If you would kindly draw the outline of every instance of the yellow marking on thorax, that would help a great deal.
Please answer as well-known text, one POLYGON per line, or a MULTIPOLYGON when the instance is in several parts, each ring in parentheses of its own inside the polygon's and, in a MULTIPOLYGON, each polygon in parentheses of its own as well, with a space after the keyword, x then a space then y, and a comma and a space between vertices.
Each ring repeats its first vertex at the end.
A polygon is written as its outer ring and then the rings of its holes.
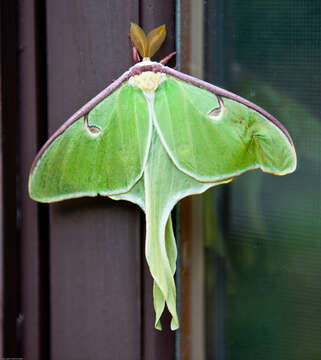
POLYGON ((166 80, 166 75, 163 73, 157 72, 157 73, 150 71, 146 71, 139 74, 141 75, 136 75, 132 77, 129 79, 129 83, 138 87, 143 91, 155 91, 158 87, 162 81, 166 80))

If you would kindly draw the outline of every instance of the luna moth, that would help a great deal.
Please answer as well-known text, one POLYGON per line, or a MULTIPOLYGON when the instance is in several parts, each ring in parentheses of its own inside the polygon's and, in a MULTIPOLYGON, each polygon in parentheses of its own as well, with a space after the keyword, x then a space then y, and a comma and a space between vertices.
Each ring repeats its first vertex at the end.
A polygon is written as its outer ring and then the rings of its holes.
POLYGON ((176 308, 176 291, 174 278, 177 253, 171 218, 171 212, 176 203, 186 196, 201 193, 212 187, 229 182, 243 173, 255 169, 277 175, 283 175, 293 172, 296 167, 296 155, 292 139, 286 129, 271 115, 260 107, 237 95, 166 66, 165 61, 155 62, 150 60, 163 43, 167 32, 164 25, 152 30, 147 36, 139 26, 131 23, 130 35, 136 58, 142 57, 142 61, 133 66, 72 116, 51 136, 38 153, 31 167, 29 182, 30 198, 40 202, 49 203, 87 196, 107 196, 115 200, 126 200, 135 203, 146 213, 146 231, 145 254, 154 283, 153 291, 155 315, 155 328, 161 329, 160 319, 166 304, 172 316, 171 329, 178 329, 179 323, 176 308))

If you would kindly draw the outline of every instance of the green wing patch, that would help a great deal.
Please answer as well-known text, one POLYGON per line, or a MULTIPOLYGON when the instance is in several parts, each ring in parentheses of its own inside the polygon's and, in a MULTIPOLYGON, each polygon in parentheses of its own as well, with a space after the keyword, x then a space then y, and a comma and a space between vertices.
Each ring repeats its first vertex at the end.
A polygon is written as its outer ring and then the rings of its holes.
POLYGON ((147 160, 148 151, 151 135, 151 128, 146 100, 141 90, 126 83, 90 110, 86 119, 86 115, 78 119, 54 140, 43 153, 30 176, 29 186, 31 198, 41 202, 53 202, 75 197, 117 194, 127 192, 138 180, 142 175, 144 165, 147 160))
POLYGON ((213 93, 169 76, 168 80, 164 81, 156 91, 155 102, 155 110, 158 130, 164 144, 170 156, 178 168, 190 176, 202 182, 218 181, 236 176, 250 169, 261 168, 263 171, 281 175, 294 171, 296 164, 296 159, 293 147, 280 129, 270 121, 254 110, 231 99, 222 98, 223 106, 220 110, 218 99, 213 93), (218 112, 223 111, 219 120, 209 115, 216 107, 218 112))

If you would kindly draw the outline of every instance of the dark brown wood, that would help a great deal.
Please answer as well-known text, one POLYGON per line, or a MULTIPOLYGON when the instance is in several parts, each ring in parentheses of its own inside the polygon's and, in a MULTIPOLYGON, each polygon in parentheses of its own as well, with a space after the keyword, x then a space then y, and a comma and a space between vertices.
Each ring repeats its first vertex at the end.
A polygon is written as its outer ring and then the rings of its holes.
POLYGON ((51 211, 51 358, 56 359, 125 358, 140 359, 140 281, 139 264, 140 258, 139 249, 140 231, 137 208, 126 203, 116 203, 108 199, 81 199, 55 205, 51 211))
POLYGON ((190 0, 181 0, 181 67, 180 71, 189 74, 190 72, 191 52, 191 48, 190 44, 191 40, 190 38, 191 26, 191 16, 190 11, 191 5, 190 0))
MULTIPOLYGON (((169 329, 170 317, 167 311, 162 318, 163 332, 154 329, 154 324, 155 318, 152 299, 152 292, 153 282, 144 257, 143 268, 143 322, 144 326, 143 339, 143 344, 144 360, 158 360, 162 359, 171 360, 175 360, 175 333, 169 329)), ((156 55, 154 60, 158 60, 163 58, 175 50, 175 0, 169 0, 157 1, 151 0, 142 0, 140 3, 140 21, 139 25, 147 32, 160 25, 165 24, 167 31, 167 38, 160 50, 156 55)), ((175 60, 170 62, 170 65, 175 65, 175 60)))
MULTIPOLYGON (((51 305, 51 360, 75 359, 141 359, 141 286, 140 281, 141 243, 140 212, 136 206, 126 203, 116 202, 106 198, 72 200, 50 206, 50 283, 51 305)), ((138 21, 139 5, 137 1, 65 0, 47 0, 47 50, 48 72, 48 110, 49 134, 53 133, 67 118, 123 72, 132 64, 132 54, 128 39, 128 30, 130 21, 138 21)))
MULTIPOLYGON (((4 301, 4 278, 3 274, 4 266, 4 260, 3 256, 4 244, 3 221, 3 206, 0 206, 0 267, 1 271, 0 280, 0 356, 4 356, 4 305, 3 307, 4 301)), ((3 155, 2 144, 0 147, 0 185, 3 181, 3 166, 2 161, 3 155)), ((2 102, 3 102, 2 87, 2 72, 0 70, 0 109, 4 108, 3 107, 2 102)), ((0 110, 0 131, 2 135, 2 130, 3 114, 0 110)), ((0 204, 3 205, 3 190, 1 185, 0 188, 0 204)), ((3 43, 0 37, 0 49, 3 50, 3 43)), ((2 70, 2 63, 3 61, 0 55, 0 66, 2 70)), ((1 20, 2 18, 2 8, 0 5, 0 14, 1 20)), ((2 20, 1 21, 0 27, 2 30, 2 20)))
POLYGON ((47 264, 48 234, 46 230, 47 224, 46 207, 38 205, 28 197, 28 175, 32 161, 39 148, 39 142, 45 141, 42 129, 46 126, 45 97, 46 93, 45 48, 44 8, 39 0, 27 0, 19 3, 19 46, 20 50, 19 63, 19 140, 20 160, 19 165, 20 178, 19 187, 21 199, 21 241, 22 293, 22 310, 24 315, 23 324, 23 352, 25 360, 35 360, 48 358, 48 332, 49 328, 48 317, 48 277, 47 264))
POLYGON ((189 197, 181 200, 181 205, 180 220, 181 224, 180 243, 180 259, 181 293, 181 328, 180 332, 181 338, 180 350, 181 356, 181 360, 191 360, 191 345, 192 341, 191 334, 191 271, 192 239, 192 207, 191 198, 189 197))
POLYGON ((1 144, 2 156, 0 160, 2 165, 3 173, 1 185, 2 189, 2 201, 0 205, 3 209, 2 216, 2 251, 0 255, 2 259, 0 274, 2 277, 2 287, 3 291, 2 295, 1 304, 2 325, 0 332, 2 339, 2 353, 0 356, 9 357, 17 357, 20 353, 20 340, 17 335, 16 322, 20 312, 20 288, 19 279, 20 269, 19 265, 20 261, 19 256, 20 253, 18 235, 19 218, 17 216, 17 194, 16 187, 17 179, 16 175, 17 161, 17 132, 18 98, 17 65, 18 53, 17 30, 17 1, 0 1, 0 43, 1 65, 0 73, 1 81, 1 144))
MULTIPOLYGON (((146 33, 158 26, 164 24, 166 25, 167 35, 166 40, 160 49, 153 58, 153 60, 159 60, 170 54, 171 52, 176 51, 175 42, 176 41, 175 34, 175 7, 176 3, 175 0, 164 0, 160 1, 150 0, 140 0, 140 26, 144 29, 146 33)), ((175 58, 170 61, 170 65, 175 65, 175 58)))
POLYGON ((143 342, 144 360, 161 360, 165 359, 171 360, 175 360, 175 332, 170 330, 170 323, 171 317, 167 309, 162 316, 161 321, 163 329, 162 331, 157 330, 154 328, 155 316, 153 305, 153 281, 148 268, 146 261, 144 261, 143 268, 144 268, 143 277, 144 284, 143 301, 143 319, 144 323, 143 342))

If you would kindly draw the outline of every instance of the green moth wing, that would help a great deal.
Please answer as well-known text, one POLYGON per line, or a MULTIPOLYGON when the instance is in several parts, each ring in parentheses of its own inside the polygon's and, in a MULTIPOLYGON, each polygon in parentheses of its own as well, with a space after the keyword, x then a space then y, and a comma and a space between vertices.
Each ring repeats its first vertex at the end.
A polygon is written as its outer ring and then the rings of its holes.
POLYGON ((227 97, 219 96, 207 89, 201 88, 182 80, 170 76, 161 84, 156 91, 155 100, 155 109, 157 126, 165 147, 178 168, 185 173, 201 182, 212 182, 236 176, 248 170, 259 168, 266 172, 281 175, 294 171, 296 163, 294 148, 284 132, 270 120, 256 110, 244 104, 227 97))
POLYGON ((66 127, 55 135, 48 146, 46 145, 31 172, 29 187, 31 198, 41 202, 52 202, 74 197, 118 194, 127 192, 137 181, 142 175, 147 158, 151 134, 151 127, 145 98, 141 90, 130 85, 126 82, 108 96, 103 99, 66 127))

